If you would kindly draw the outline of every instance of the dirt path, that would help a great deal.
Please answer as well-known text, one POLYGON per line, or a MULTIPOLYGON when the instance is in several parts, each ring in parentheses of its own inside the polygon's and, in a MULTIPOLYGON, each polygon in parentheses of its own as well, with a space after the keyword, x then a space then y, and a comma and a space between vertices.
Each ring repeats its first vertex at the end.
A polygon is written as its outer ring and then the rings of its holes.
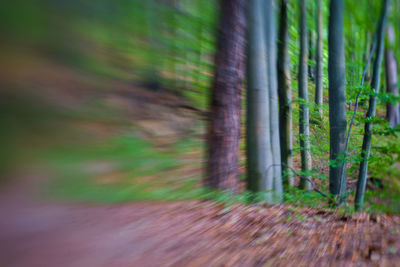
POLYGON ((210 202, 144 203, 137 203, 118 205, 63 204, 32 202, 23 191, 18 193, 2 189, 0 199, 0 266, 138 266, 337 266, 398 266, 400 259, 400 218, 383 216, 369 219, 366 214, 355 217, 340 216, 323 211, 304 209, 299 211, 289 206, 253 207, 238 206, 229 210, 210 202))

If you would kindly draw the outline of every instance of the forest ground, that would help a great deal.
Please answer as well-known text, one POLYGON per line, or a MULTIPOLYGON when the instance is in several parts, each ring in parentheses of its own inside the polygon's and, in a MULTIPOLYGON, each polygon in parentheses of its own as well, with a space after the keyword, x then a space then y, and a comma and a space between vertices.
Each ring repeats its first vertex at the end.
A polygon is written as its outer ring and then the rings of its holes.
POLYGON ((35 89, 35 101, 44 101, 33 104, 29 94, 27 102, 14 92, 6 92, 19 105, 13 116, 22 115, 28 118, 19 125, 10 124, 9 131, 14 125, 19 147, 13 147, 14 154, 6 154, 18 162, 0 188, 0 266, 294 266, 341 266, 396 266, 400 259, 400 217, 362 213, 353 216, 324 209, 303 208, 285 204, 272 206, 232 204, 228 206, 214 201, 193 200, 202 174, 202 142, 198 142, 198 131, 192 131, 202 115, 187 106, 187 102, 166 92, 149 91, 127 82, 90 76, 34 58, 27 63, 27 55, 16 56, 11 54, 12 64, 6 61, 1 80, 7 86, 2 88, 35 89), (32 155, 39 155, 34 163, 30 161, 32 155), (30 120, 34 122, 32 128, 18 128, 29 126, 30 120), (31 108, 25 114, 23 108, 31 108), (36 112, 31 118, 32 110, 36 112))
POLYGON ((24 186, 14 183, 1 189, 0 208, 2 212, 0 223, 0 266, 156 266, 367 266, 396 266, 400 259, 400 218, 396 216, 371 216, 367 214, 360 214, 355 216, 341 215, 330 211, 295 207, 287 205, 265 206, 251 206, 235 205, 228 210, 214 202, 206 201, 183 201, 163 203, 145 202, 138 202, 126 204, 77 204, 43 201, 34 201, 29 197, 30 193, 23 190, 24 186))

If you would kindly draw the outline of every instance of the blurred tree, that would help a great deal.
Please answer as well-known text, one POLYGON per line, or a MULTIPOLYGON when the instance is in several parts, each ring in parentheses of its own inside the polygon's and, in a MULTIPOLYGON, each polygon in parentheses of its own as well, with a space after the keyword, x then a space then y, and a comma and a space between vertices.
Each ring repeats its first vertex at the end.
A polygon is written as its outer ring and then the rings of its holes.
POLYGON ((274 0, 267 0, 264 4, 266 31, 267 60, 269 81, 269 96, 270 116, 269 118, 271 134, 272 162, 273 176, 274 182, 273 187, 275 199, 274 200, 278 202, 282 200, 282 195, 283 191, 282 184, 282 177, 281 156, 280 145, 279 122, 278 98, 277 65, 277 60, 276 55, 277 51, 276 47, 277 43, 276 8, 274 0))
POLYGON ((276 49, 275 10, 273 6, 272 0, 251 0, 249 4, 248 23, 248 50, 247 73, 248 88, 247 93, 247 176, 248 182, 247 186, 250 191, 257 192, 266 192, 265 201, 270 202, 280 202, 282 197, 282 188, 280 152, 278 110, 276 60, 276 49))
POLYGON ((290 168, 292 168, 293 139, 292 120, 292 92, 290 74, 290 68, 289 41, 288 4, 289 0, 280 0, 280 18, 278 44, 278 82, 279 104, 279 123, 281 156, 283 175, 285 177, 284 181, 287 186, 294 186, 294 178, 290 168))
POLYGON ((322 110, 323 98, 323 46, 322 31, 323 27, 322 14, 322 6, 321 0, 316 0, 317 12, 317 36, 316 53, 316 57, 315 80, 315 103, 317 107, 318 118, 321 123, 322 120, 322 114, 323 108, 322 110))
POLYGON ((329 28, 329 61, 328 65, 329 85, 329 110, 330 132, 330 161, 331 159, 329 178, 329 183, 330 193, 336 195, 341 195, 345 193, 346 186, 345 171, 342 176, 342 166, 343 162, 341 159, 344 153, 346 134, 346 108, 345 97, 346 93, 345 78, 345 56, 344 45, 343 22, 343 0, 331 0, 330 5, 329 28))
MULTIPOLYGON (((300 0, 300 51, 299 64, 298 81, 299 87, 298 91, 300 103, 299 125, 300 133, 301 162, 303 176, 309 179, 310 178, 309 173, 312 168, 312 163, 310 147, 309 128, 309 119, 308 96, 308 80, 307 82, 308 68, 307 55, 308 51, 307 44, 308 46, 307 37, 307 23, 306 0, 300 0)), ((302 178, 300 181, 300 188, 307 190, 311 190, 311 183, 307 180, 302 178)))
POLYGON ((217 52, 215 58, 215 73, 211 99, 211 106, 210 121, 208 135, 208 155, 207 172, 205 183, 208 187, 234 191, 238 190, 238 163, 240 132, 241 103, 242 85, 244 75, 245 53, 245 29, 246 23, 245 8, 246 0, 221 0, 221 14, 219 27, 217 52))
POLYGON ((372 133, 373 123, 372 121, 375 116, 377 101, 376 93, 379 93, 380 79, 380 74, 384 50, 384 39, 387 16, 388 11, 390 3, 388 2, 391 0, 384 0, 382 12, 377 29, 377 44, 376 55, 373 68, 373 74, 371 83, 371 87, 375 93, 370 95, 369 103, 369 107, 366 116, 366 121, 365 125, 364 130, 365 131, 363 141, 361 154, 362 160, 360 164, 359 177, 358 175, 357 188, 355 202, 355 208, 358 212, 362 209, 364 198, 366 183, 367 181, 368 165, 369 154, 370 156, 372 133))
POLYGON ((308 56, 308 76, 310 81, 314 81, 315 75, 315 68, 313 63, 314 61, 314 47, 313 47, 315 40, 315 35, 313 30, 311 29, 309 29, 308 34, 309 35, 308 40, 308 51, 309 49, 308 56))
MULTIPOLYGON (((394 30, 392 25, 388 25, 387 30, 387 40, 385 52, 386 74, 386 78, 387 92, 397 97, 399 96, 397 82, 398 84, 397 73, 397 64, 393 50, 394 45, 395 41, 395 35, 394 30)), ((391 103, 387 103, 387 119, 389 122, 391 127, 393 127, 400 124, 400 108, 398 103, 395 104, 391 103)))

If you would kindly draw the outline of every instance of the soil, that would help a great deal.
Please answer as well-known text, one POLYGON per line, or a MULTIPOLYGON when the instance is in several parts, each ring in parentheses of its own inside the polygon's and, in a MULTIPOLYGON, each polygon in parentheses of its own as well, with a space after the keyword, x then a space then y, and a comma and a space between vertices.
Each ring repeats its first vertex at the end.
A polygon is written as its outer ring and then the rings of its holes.
POLYGON ((263 206, 246 206, 238 205, 228 208, 210 201, 197 201, 158 203, 145 203, 141 202, 124 204, 100 205, 61 203, 31 198, 32 194, 18 186, 1 187, 0 211, 3 215, 0 219, 0 266, 20 267, 50 266, 245 266, 396 266, 400 261, 400 217, 359 214, 354 216, 340 215, 331 211, 291 207, 287 205, 263 206))

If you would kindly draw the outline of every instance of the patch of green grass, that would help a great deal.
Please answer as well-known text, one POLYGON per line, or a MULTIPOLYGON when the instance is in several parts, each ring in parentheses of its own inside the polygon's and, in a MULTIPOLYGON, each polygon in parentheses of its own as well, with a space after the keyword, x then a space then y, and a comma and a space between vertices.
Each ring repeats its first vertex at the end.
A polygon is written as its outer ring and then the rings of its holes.
POLYGON ((76 201, 107 203, 120 202, 135 200, 165 200, 198 198, 201 192, 196 186, 198 179, 174 179, 175 172, 167 172, 183 165, 179 158, 183 152, 172 153, 159 151, 154 148, 150 142, 133 135, 126 135, 110 139, 99 145, 93 145, 59 148, 47 153, 47 162, 55 175, 46 188, 47 193, 53 197, 76 201))
POLYGON ((373 212, 391 214, 400 214, 400 196, 397 190, 391 190, 385 189, 383 190, 377 190, 375 191, 367 190, 365 194, 365 211, 370 213, 373 212))
POLYGON ((303 206, 315 208, 326 208, 328 204, 327 199, 322 196, 316 192, 312 191, 306 191, 299 189, 295 187, 292 187, 287 189, 287 190, 284 194, 284 201, 289 204, 293 204, 299 206, 303 206))

